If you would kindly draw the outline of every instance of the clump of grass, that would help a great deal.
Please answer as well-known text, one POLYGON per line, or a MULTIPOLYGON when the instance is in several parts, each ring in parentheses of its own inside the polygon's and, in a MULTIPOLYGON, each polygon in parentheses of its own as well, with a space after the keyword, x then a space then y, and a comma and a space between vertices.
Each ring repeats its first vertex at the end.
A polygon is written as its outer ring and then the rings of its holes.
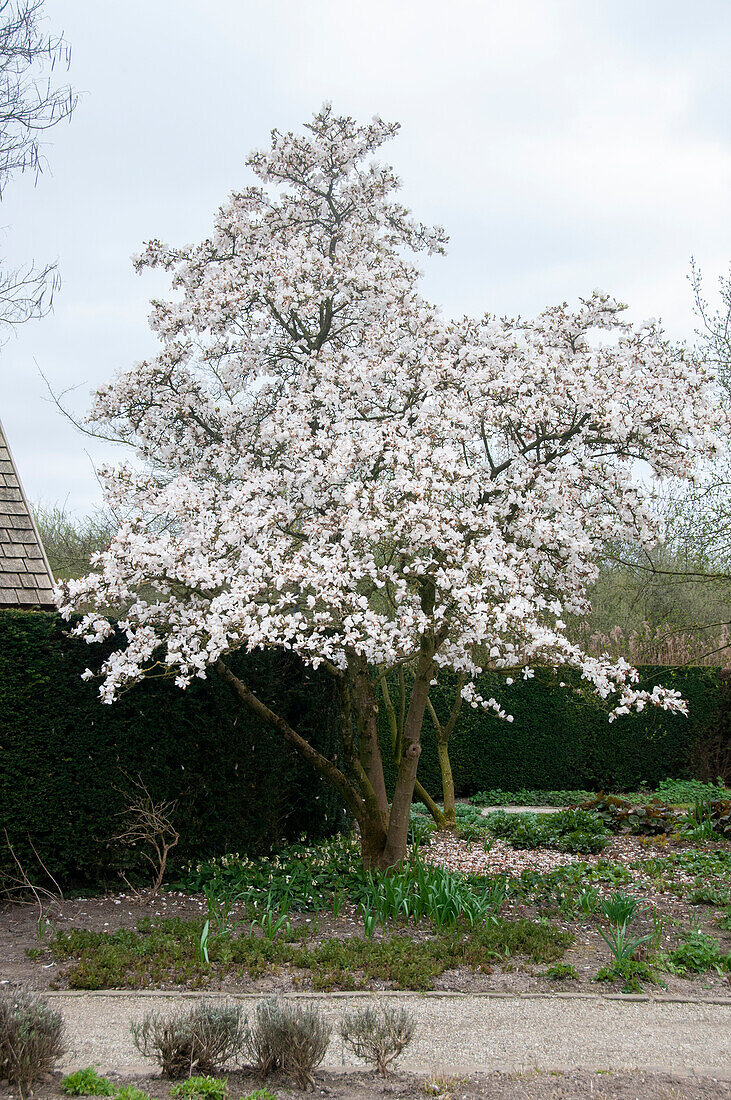
POLYGON ((341 1023, 340 1034, 344 1043, 356 1056, 376 1068, 382 1077, 386 1077, 389 1065, 396 1060, 412 1040, 415 1030, 415 1019, 413 1014, 402 1008, 383 1006, 379 1009, 366 1008, 344 1016, 341 1023))
POLYGON ((313 1071, 324 1058, 330 1038, 330 1027, 315 1008, 287 1005, 276 999, 271 998, 259 1004, 253 1026, 245 1034, 245 1048, 258 1073, 265 1078, 280 1070, 290 1074, 300 1088, 314 1087, 313 1071))
POLYGON ((65 1051, 63 1020, 61 1014, 54 1011, 37 996, 26 991, 0 995, 0 1077, 19 1087, 21 1093, 52 1068, 65 1051))
POLYGON ((100 1076, 93 1067, 87 1067, 64 1077, 61 1083, 61 1091, 68 1095, 75 1096, 113 1096, 117 1090, 107 1078, 100 1076))
POLYGON ((154 1058, 160 1066, 164 1076, 172 1079, 192 1075, 195 1071, 210 1073, 237 1056, 242 1049, 245 1022, 238 1007, 233 1005, 213 1005, 202 1003, 189 1012, 177 1012, 165 1017, 156 1013, 148 1013, 142 1021, 131 1024, 133 1042, 143 1056, 154 1058))
POLYGON ((599 906, 602 914, 610 924, 618 926, 627 925, 633 921, 638 912, 640 905, 639 900, 633 896, 617 891, 608 897, 601 899, 599 906))

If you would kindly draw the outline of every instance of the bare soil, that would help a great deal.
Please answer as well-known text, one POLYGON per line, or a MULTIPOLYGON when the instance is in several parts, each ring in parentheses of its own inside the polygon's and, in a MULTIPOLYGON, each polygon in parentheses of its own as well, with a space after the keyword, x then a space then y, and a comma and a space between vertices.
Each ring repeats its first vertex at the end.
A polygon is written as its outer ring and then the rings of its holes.
MULTIPOLYGON (((490 1073, 472 1074, 464 1077, 424 1076, 395 1073, 385 1080, 369 1072, 347 1072, 317 1071, 314 1095, 323 1095, 335 1100, 384 1100, 388 1098, 407 1100, 424 1100, 428 1095, 443 1100, 583 1100, 590 1097, 597 1100, 726 1100, 731 1094, 731 1084, 709 1077, 682 1077, 661 1072, 624 1071, 593 1071, 576 1069, 563 1072, 532 1071, 520 1074, 490 1073)), ((237 1072, 228 1075, 229 1094, 233 1097, 245 1097, 264 1084, 280 1100, 293 1100, 304 1095, 285 1080, 273 1078, 264 1083, 251 1073, 237 1072)), ((110 1074, 110 1078, 117 1086, 132 1085, 146 1092, 156 1100, 169 1100, 169 1083, 158 1077, 148 1076, 120 1077, 110 1074)), ((61 1074, 52 1074, 33 1091, 37 1100, 68 1100, 60 1090, 61 1074)), ((0 1085, 0 1100, 16 1100, 17 1090, 0 1085)))

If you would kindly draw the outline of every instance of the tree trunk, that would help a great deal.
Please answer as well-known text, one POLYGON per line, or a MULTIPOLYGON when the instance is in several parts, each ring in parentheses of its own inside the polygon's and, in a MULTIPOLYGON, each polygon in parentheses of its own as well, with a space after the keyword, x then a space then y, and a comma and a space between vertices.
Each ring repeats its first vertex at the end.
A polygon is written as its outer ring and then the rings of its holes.
POLYGON ((430 684, 433 673, 435 646, 431 638, 422 638, 420 653, 403 731, 403 746, 392 803, 386 846, 384 854, 387 866, 397 865, 406 857, 410 814, 421 747, 420 740, 430 684))
POLYGON ((446 828, 456 828, 455 794, 453 776, 448 748, 448 740, 439 739, 437 743, 438 758, 441 772, 443 796, 443 813, 446 828))
POLYGON ((417 778, 414 788, 414 792, 426 806, 436 824, 438 829, 443 829, 449 827, 446 816, 442 810, 426 789, 417 778))
POLYGON ((360 745, 355 746, 348 730, 344 735, 344 750, 351 776, 324 756, 281 717, 268 707, 219 659, 215 668, 238 698, 261 719, 280 732, 287 741, 339 791, 348 809, 360 827, 363 866, 375 870, 386 870, 403 862, 407 853, 410 810, 421 748, 420 739, 436 648, 433 638, 423 638, 415 678, 403 729, 403 744, 392 805, 389 813, 377 727, 377 709, 373 684, 365 666, 349 670, 339 682, 343 707, 347 710, 353 705, 360 745))
POLYGON ((367 664, 362 656, 354 654, 348 656, 348 677, 353 708, 355 712, 358 744, 357 749, 360 763, 373 790, 380 814, 383 827, 387 829, 389 817, 389 807, 378 732, 378 705, 374 687, 367 664))

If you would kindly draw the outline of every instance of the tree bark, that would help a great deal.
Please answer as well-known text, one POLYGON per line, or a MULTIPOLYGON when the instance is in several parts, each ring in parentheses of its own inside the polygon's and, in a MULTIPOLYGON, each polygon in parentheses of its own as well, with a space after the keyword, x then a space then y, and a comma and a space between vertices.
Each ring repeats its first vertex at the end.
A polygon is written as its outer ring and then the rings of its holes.
POLYGON ((422 637, 417 667, 403 729, 403 745, 392 803, 386 846, 384 856, 388 867, 397 864, 405 858, 407 848, 410 811, 414 790, 421 747, 420 741, 423 722, 434 665, 433 660, 436 648, 432 637, 422 637))
POLYGON ((363 657, 357 654, 348 654, 348 678, 350 682, 352 702, 355 710, 358 745, 358 757, 374 793, 384 828, 388 827, 389 809, 378 731, 378 705, 368 666, 363 657))
POLYGON ((340 792, 346 805, 358 824, 361 836, 361 849, 364 866, 376 869, 386 869, 389 865, 384 856, 387 845, 387 821, 384 822, 381 807, 365 772, 356 756, 356 783, 352 782, 340 768, 316 749, 281 717, 268 707, 219 659, 215 666, 216 670, 241 702, 262 720, 282 734, 284 738, 309 763, 313 766, 340 792))
POLYGON ((445 822, 445 827, 455 829, 456 825, 456 817, 454 784, 448 747, 448 741, 439 739, 437 743, 438 758, 441 772, 443 797, 443 815, 445 822))
MULTIPOLYGON (((392 700, 386 674, 382 673, 379 680, 389 721, 394 762, 398 769, 401 761, 403 719, 400 723, 392 700)), ((432 816, 438 828, 446 828, 447 824, 445 816, 441 809, 417 777, 414 787, 414 792, 425 805, 432 816)), ((405 698, 405 688, 403 670, 400 670, 401 694, 401 700, 405 698)))
POLYGON ((349 729, 344 732, 344 753, 353 774, 352 779, 332 761, 319 752, 284 719, 269 708, 219 659, 214 667, 239 699, 263 721, 280 732, 289 744, 339 791, 360 828, 362 860, 366 868, 386 870, 403 862, 407 853, 410 810, 416 779, 422 726, 434 664, 436 645, 432 637, 423 637, 415 678, 403 727, 402 749, 393 800, 389 813, 378 735, 374 688, 366 665, 348 672, 339 686, 346 710, 354 705, 358 737, 364 739, 365 752, 353 744, 352 723, 348 717, 349 729))

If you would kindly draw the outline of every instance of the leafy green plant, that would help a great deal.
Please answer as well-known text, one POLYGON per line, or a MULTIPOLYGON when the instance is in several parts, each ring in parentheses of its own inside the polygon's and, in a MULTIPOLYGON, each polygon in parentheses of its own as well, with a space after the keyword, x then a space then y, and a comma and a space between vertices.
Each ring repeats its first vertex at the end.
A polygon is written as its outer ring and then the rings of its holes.
POLYGON ((127 1085, 116 1094, 116 1100, 151 1100, 150 1094, 132 1085, 127 1085))
POLYGON ((241 904, 254 917, 259 910, 269 908, 284 912, 315 912, 331 908, 333 897, 340 894, 360 868, 358 839, 346 834, 340 834, 312 844, 296 843, 282 848, 272 856, 251 858, 233 854, 199 862, 180 874, 172 886, 193 893, 205 892, 221 910, 224 920, 214 920, 209 906, 209 918, 215 932, 229 926, 230 910, 234 904, 241 904))
POLYGON ((599 890, 595 887, 586 887, 579 892, 577 900, 581 912, 586 915, 590 915, 595 911, 599 904, 600 900, 600 895, 599 890))
POLYGON ((719 943, 716 939, 696 929, 690 931, 685 940, 666 957, 665 963, 668 968, 682 973, 688 972, 701 973, 710 969, 715 969, 719 974, 724 970, 731 970, 731 954, 725 954, 721 951, 719 943))
POLYGON ((330 1027, 314 1007, 291 1006, 273 998, 260 1003, 257 1009, 254 1024, 245 1034, 245 1049, 262 1077, 266 1077, 279 1070, 291 1074, 299 1087, 314 1087, 313 1070, 320 1064, 326 1052, 330 1035, 330 1027))
POLYGON ((581 803, 579 809, 596 815, 609 828, 616 832, 626 829, 637 835, 655 835, 664 834, 674 831, 678 825, 678 818, 673 808, 657 799, 641 804, 617 797, 600 793, 597 797, 581 803))
POLYGON ((563 980, 578 980, 578 974, 574 966, 567 964, 555 964, 539 974, 538 976, 554 981, 563 980))
POLYGON ((646 961, 631 958, 613 962, 612 966, 600 968, 596 976, 595 981, 614 981, 619 980, 623 981, 622 991, 626 993, 640 992, 645 982, 654 983, 656 979, 651 966, 646 961))
POLYGON ((719 777, 714 784, 697 780, 689 780, 667 779, 660 782, 657 787, 657 797, 663 801, 670 803, 691 804, 701 801, 707 801, 731 799, 731 791, 725 787, 723 780, 719 777))
POLYGON ((87 1067, 64 1077, 61 1083, 61 1091, 68 1095, 75 1096, 113 1096, 117 1091, 114 1086, 107 1078, 100 1076, 93 1067, 87 1067))
POLYGON ((731 892, 727 889, 721 889, 713 885, 705 885, 701 886, 696 886, 688 895, 687 899, 690 905, 709 905, 716 906, 727 905, 731 903, 731 892))
POLYGON ((287 912, 279 913, 275 910, 267 908, 251 925, 251 931, 258 925, 260 928, 265 939, 271 942, 277 935, 282 930, 287 936, 291 929, 288 917, 287 912))
POLYGON ((461 918, 470 928, 494 917, 505 897, 505 886, 498 880, 486 880, 480 888, 464 875, 424 863, 417 855, 404 867, 388 873, 363 871, 353 884, 352 892, 359 905, 367 936, 371 936, 376 923, 384 925, 393 920, 415 921, 429 919, 440 930, 454 926, 461 918))
POLYGON ((631 936, 627 925, 622 924, 618 926, 612 926, 607 933, 600 929, 600 935, 608 946, 612 956, 614 969, 620 968, 629 961, 634 959, 636 953, 640 946, 651 938, 649 934, 637 937, 631 936))
POLYGON ((267 1089, 263 1088, 260 1088, 249 1094, 245 1097, 241 1098, 241 1100, 277 1100, 276 1096, 267 1089))
POLYGON ((404 1008, 384 1005, 378 1009, 369 1007, 344 1015, 341 1023, 340 1034, 344 1044, 359 1058, 374 1066, 382 1077, 387 1077, 388 1068, 400 1055, 412 1040, 416 1027, 414 1015, 404 1008))
POLYGON ((167 1016, 149 1012, 141 1021, 131 1023, 132 1041, 143 1056, 154 1058, 160 1066, 164 1076, 171 1078, 189 1076, 196 1070, 209 1073, 238 1055, 242 1047, 245 1021, 238 1006, 228 1004, 214 1005, 203 1002, 188 1012, 179 1011, 167 1016))
POLYGON ((170 1095, 178 1100, 226 1100, 228 1093, 228 1082, 226 1078, 218 1078, 209 1075, 193 1076, 170 1087, 170 1095))
POLYGON ((611 838, 606 828, 595 816, 580 809, 570 809, 549 815, 509 814, 499 811, 485 819, 490 833, 507 840, 513 847, 521 849, 549 848, 562 851, 597 853, 609 844, 611 838))
POLYGON ((372 911, 370 907, 367 903, 362 903, 359 910, 364 927, 364 934, 367 940, 371 941, 378 923, 378 914, 372 911))

